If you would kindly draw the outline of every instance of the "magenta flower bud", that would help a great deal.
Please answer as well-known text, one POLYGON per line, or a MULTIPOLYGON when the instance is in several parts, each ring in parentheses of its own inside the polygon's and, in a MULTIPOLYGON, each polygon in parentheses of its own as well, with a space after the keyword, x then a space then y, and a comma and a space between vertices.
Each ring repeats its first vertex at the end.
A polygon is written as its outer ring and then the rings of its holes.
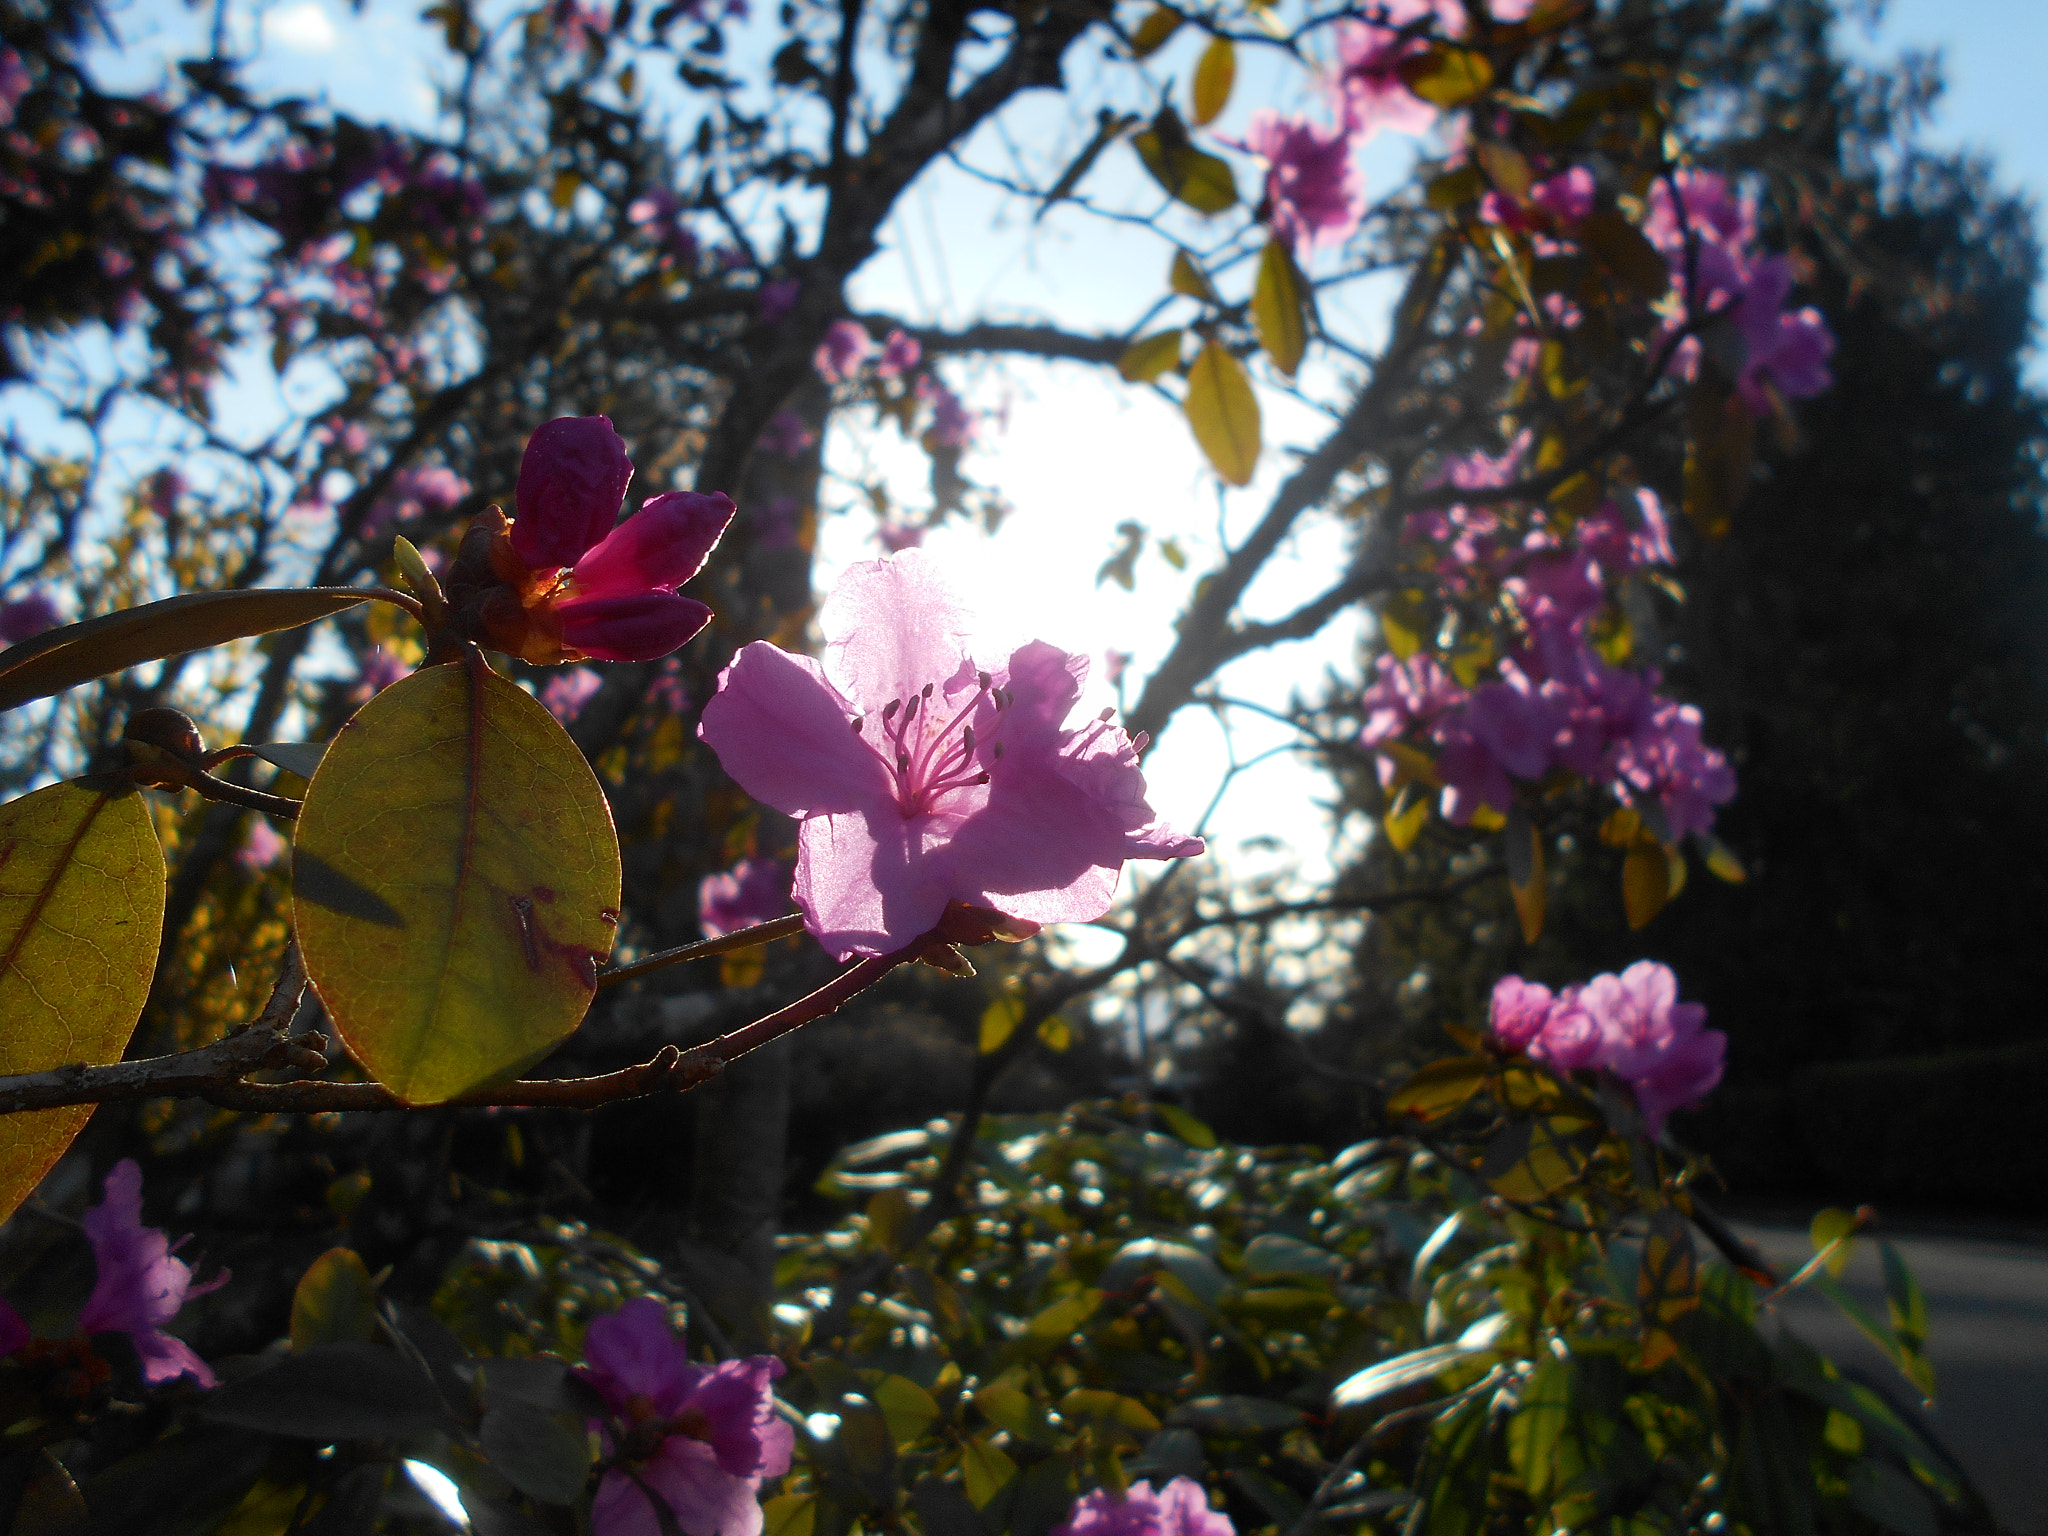
POLYGON ((591 658, 610 661, 640 661, 657 659, 689 641, 708 623, 713 611, 702 603, 668 591, 645 591, 629 595, 570 599, 557 606, 562 644, 591 658))
POLYGON ((642 507, 574 562, 574 584, 578 597, 611 597, 662 589, 670 591, 698 574, 736 512, 734 504, 724 493, 670 492, 649 499, 642 507))
POLYGON ((827 383, 837 383, 853 377, 873 351, 873 343, 866 329, 857 322, 850 319, 841 319, 831 324, 814 355, 814 368, 827 383))
POLYGON ((885 378, 897 377, 915 368, 922 359, 921 342, 900 329, 894 329, 886 337, 876 371, 879 376, 885 378))
POLYGON ((517 518, 510 533, 513 548, 531 569, 570 567, 612 530, 633 472, 624 444, 605 416, 557 418, 542 425, 530 438, 523 455, 516 488, 517 518))
POLYGON ((1504 1049, 1524 1052, 1541 1034, 1551 1015, 1554 999, 1550 989, 1514 975, 1500 977, 1493 989, 1490 1002, 1490 1026, 1495 1037, 1504 1049))

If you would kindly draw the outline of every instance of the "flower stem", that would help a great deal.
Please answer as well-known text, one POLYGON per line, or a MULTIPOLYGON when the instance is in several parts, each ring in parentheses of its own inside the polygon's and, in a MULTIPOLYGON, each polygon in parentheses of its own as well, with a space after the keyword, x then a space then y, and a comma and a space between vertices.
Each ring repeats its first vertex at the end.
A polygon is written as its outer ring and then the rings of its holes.
POLYGON ((595 984, 600 990, 674 964, 728 953, 768 943, 802 931, 804 920, 801 914, 793 914, 767 923, 751 926, 720 937, 698 941, 655 953, 628 964, 599 972, 595 984))

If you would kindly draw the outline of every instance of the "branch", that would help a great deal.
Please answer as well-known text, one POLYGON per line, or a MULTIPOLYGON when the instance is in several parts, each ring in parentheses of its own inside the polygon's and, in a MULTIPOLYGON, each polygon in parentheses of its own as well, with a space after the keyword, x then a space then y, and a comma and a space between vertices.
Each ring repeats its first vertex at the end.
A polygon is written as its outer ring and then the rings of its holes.
POLYGON ((590 1109, 658 1093, 687 1091, 719 1075, 732 1061, 836 1010, 922 950, 922 941, 888 956, 865 958, 804 998, 718 1038, 687 1050, 668 1045, 647 1061, 609 1074, 578 1078, 518 1080, 476 1090, 440 1104, 414 1105, 400 1100, 381 1084, 320 1081, 248 1082, 246 1073, 272 1067, 316 1069, 325 1065, 323 1036, 286 1037, 283 1032, 305 986, 305 975, 294 945, 267 1006, 254 1024, 218 1044, 180 1055, 106 1066, 69 1065, 46 1072, 0 1078, 0 1112, 146 1098, 200 1098, 225 1108, 265 1113, 307 1113, 477 1107, 569 1108, 590 1109))
MULTIPOLYGON (((919 341, 926 355, 984 352, 999 352, 1113 365, 1119 361, 1130 344, 1124 336, 1079 334, 1046 324, 1014 324, 980 323, 957 330, 901 326, 919 341)), ((862 322, 887 328, 898 324, 884 316, 861 316, 862 322)))

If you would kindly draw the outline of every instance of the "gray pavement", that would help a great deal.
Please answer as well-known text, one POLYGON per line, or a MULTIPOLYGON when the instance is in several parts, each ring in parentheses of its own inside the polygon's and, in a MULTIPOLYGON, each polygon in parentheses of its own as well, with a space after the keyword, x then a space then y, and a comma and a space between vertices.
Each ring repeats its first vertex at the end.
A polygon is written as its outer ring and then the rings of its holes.
MULTIPOLYGON (((1930 1324, 1928 1353, 1936 1369, 1937 1398, 1928 1418, 1980 1485, 2005 1527, 2018 1536, 2048 1536, 2048 1244, 1981 1236, 1888 1234, 1927 1296, 1930 1324)), ((1853 1361, 1896 1386, 1903 1401, 1917 1395, 1868 1341, 1819 1296, 1794 1292, 1779 1306, 1781 1321, 1818 1349, 1845 1363, 1853 1361)), ((1737 1221, 1737 1230, 1787 1273, 1813 1254, 1803 1226, 1737 1221)), ((1886 1312, 1876 1243, 1860 1241, 1844 1280, 1850 1291, 1882 1319, 1886 1312)))

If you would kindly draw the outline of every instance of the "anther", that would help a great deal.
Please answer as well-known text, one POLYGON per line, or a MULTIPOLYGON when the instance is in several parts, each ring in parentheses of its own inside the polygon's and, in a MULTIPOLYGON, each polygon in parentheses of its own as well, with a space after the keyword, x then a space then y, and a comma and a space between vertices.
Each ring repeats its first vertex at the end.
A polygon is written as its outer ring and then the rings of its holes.
POLYGON ((999 741, 994 744, 992 748, 992 757, 996 760, 1000 760, 1004 753, 1004 744, 999 741))
POLYGON ((934 684, 929 682, 923 685, 920 695, 921 698, 928 700, 934 690, 934 684))
POLYGON ((990 688, 992 680, 990 674, 985 671, 978 671, 977 676, 979 689, 984 691, 990 688))
POLYGON ((854 717, 851 722, 851 727, 854 734, 861 735, 864 725, 864 717, 854 717))
POLYGON ((984 785, 990 782, 991 776, 989 772, 985 770, 977 776, 974 782, 978 785, 984 785))
POLYGON ((911 759, 908 753, 899 751, 897 762, 897 767, 899 772, 906 771, 910 765, 911 759))
POLYGON ((975 747, 975 738, 973 729, 971 725, 963 727, 963 739, 965 748, 968 754, 972 754, 975 747))
POLYGON ((1109 721, 1113 716, 1115 712, 1113 707, 1105 707, 1099 712, 1098 719, 1103 722, 1109 721))
POLYGON ((885 723, 891 720, 894 714, 901 706, 901 700, 892 700, 883 708, 882 715, 885 723))
POLYGON ((914 716, 921 701, 921 696, 913 695, 905 706, 903 717, 907 725, 914 716))

